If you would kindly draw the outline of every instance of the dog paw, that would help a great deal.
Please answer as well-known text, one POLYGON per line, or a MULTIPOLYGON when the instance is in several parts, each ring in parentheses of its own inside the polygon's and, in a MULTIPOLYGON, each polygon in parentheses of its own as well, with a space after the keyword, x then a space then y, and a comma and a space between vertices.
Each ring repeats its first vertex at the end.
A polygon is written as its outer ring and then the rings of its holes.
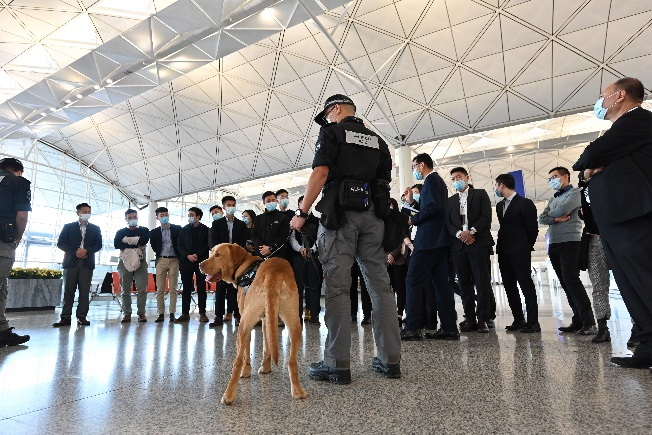
POLYGON ((249 378, 251 375, 251 371, 252 369, 250 365, 246 366, 244 366, 241 371, 240 377, 243 378, 249 378))
POLYGON ((227 397, 226 393, 225 393, 222 398, 221 401, 222 404, 227 405, 232 405, 235 401, 235 397, 230 397, 232 398, 227 397))
POLYGON ((292 397, 295 399, 304 399, 308 397, 308 394, 305 389, 301 387, 295 388, 293 386, 292 391, 292 397))
POLYGON ((272 372, 271 367, 267 367, 261 366, 260 368, 259 366, 258 373, 261 374, 268 374, 272 372))

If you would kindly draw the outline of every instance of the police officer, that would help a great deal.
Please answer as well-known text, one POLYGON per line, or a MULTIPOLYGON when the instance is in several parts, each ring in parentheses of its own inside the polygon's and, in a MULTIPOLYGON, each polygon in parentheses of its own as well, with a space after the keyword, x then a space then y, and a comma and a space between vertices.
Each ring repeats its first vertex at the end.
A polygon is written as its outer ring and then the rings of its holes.
POLYGON ((25 230, 28 219, 28 213, 31 209, 30 201, 31 199, 30 182, 22 177, 24 169, 23 164, 15 158, 5 158, 0 161, 0 347, 20 345, 30 340, 30 335, 19 335, 13 332, 14 327, 10 328, 5 315, 7 296, 7 280, 12 268, 15 257, 15 252, 25 230))
POLYGON ((388 194, 384 204, 374 205, 371 197, 356 196, 365 190, 365 183, 372 185, 377 180, 390 181, 392 164, 388 146, 379 136, 364 126, 363 121, 355 116, 356 107, 349 97, 337 94, 326 99, 323 111, 314 119, 321 127, 312 166, 313 171, 309 179, 302 204, 291 222, 292 229, 301 230, 306 221, 307 214, 323 187, 322 198, 315 208, 322 213, 317 240, 319 256, 323 266, 326 309, 324 318, 328 331, 324 351, 324 360, 310 365, 310 378, 340 384, 347 384, 351 382, 350 363, 351 331, 349 289, 351 280, 350 271, 354 261, 358 261, 372 300, 373 313, 372 326, 378 354, 372 361, 372 368, 390 378, 400 378, 401 343, 396 322, 396 303, 390 286, 383 247, 384 221, 375 214, 375 208, 388 207, 388 194), (339 200, 339 193, 343 193, 344 205, 339 200))

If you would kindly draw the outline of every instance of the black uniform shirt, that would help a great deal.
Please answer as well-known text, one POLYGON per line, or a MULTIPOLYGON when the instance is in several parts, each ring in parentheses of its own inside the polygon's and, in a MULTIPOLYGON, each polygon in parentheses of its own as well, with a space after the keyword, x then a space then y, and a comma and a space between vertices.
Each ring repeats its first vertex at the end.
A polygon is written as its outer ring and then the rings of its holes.
POLYGON ((31 211, 31 198, 30 181, 22 177, 17 176, 13 173, 6 170, 0 171, 0 223, 3 223, 16 225, 16 213, 19 211, 31 211))
POLYGON ((378 179, 391 180, 392 161, 388 146, 385 141, 372 131, 365 127, 362 120, 353 116, 344 118, 340 123, 326 125, 320 129, 315 155, 312 167, 325 166, 330 167, 326 184, 338 178, 348 178, 360 181, 372 181, 378 179))

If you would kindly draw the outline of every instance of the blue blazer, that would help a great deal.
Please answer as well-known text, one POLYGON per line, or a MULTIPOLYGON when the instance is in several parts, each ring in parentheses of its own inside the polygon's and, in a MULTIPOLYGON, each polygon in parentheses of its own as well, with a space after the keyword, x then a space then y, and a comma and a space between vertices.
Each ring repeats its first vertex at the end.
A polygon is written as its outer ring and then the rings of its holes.
POLYGON ((449 214, 448 191, 443 179, 434 170, 425 178, 419 202, 419 212, 411 217, 413 225, 418 227, 414 242, 414 251, 427 250, 451 246, 452 241, 447 229, 447 223, 449 214))
MULTIPOLYGON (((65 252, 62 267, 64 269, 75 268, 80 260, 76 256, 76 250, 80 247, 82 238, 79 222, 75 222, 65 224, 60 234, 57 245, 58 248, 65 252)), ((82 260, 84 268, 95 269, 95 254, 102 249, 102 238, 101 229, 96 225, 88 222, 84 242, 84 247, 88 252, 87 258, 82 260)))

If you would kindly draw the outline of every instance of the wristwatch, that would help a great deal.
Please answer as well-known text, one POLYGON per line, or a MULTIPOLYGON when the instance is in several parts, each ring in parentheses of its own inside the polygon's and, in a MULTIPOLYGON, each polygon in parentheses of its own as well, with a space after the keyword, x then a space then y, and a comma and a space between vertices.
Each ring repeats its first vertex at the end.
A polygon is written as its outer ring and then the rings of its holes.
POLYGON ((476 231, 473 227, 471 230, 470 228, 470 233, 471 235, 475 235, 476 233, 476 231))
POLYGON ((300 217, 305 219, 309 216, 308 214, 301 211, 301 209, 297 209, 295 212, 295 216, 300 217))

